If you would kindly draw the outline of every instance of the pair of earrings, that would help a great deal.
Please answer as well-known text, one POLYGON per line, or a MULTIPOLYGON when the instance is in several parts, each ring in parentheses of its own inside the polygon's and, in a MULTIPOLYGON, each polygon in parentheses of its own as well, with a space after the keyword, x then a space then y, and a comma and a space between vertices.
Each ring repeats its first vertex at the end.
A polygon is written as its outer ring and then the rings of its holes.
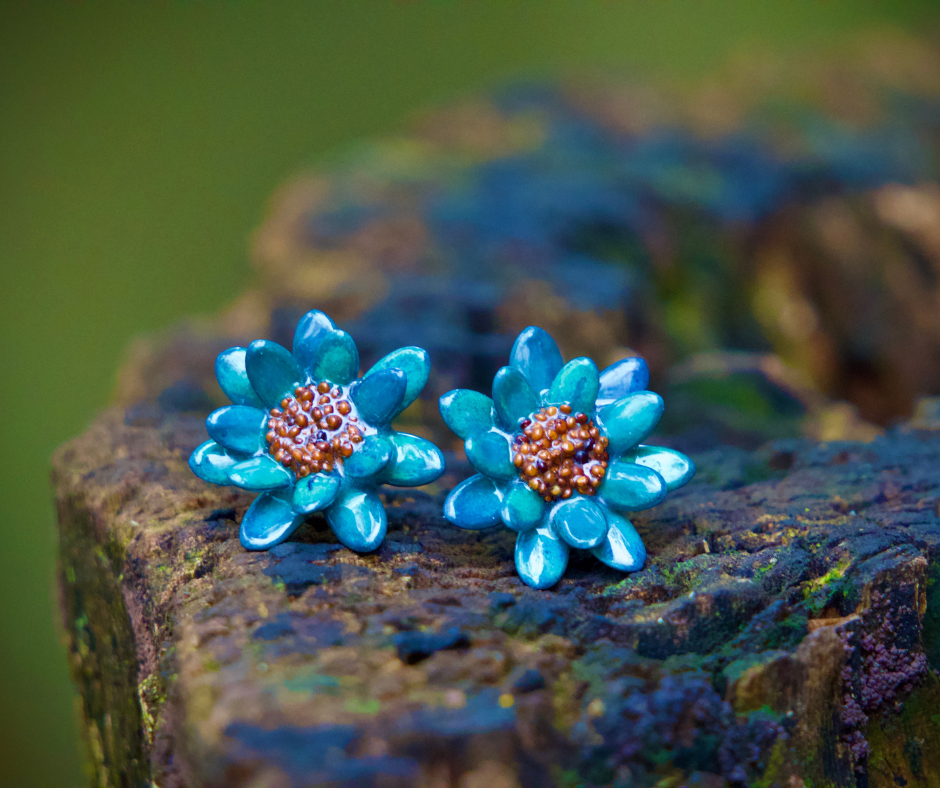
MULTIPOLYGON (((590 549, 601 562, 625 572, 640 570, 647 554, 639 534, 623 513, 656 506, 669 491, 688 483, 695 471, 692 461, 679 451, 640 444, 658 423, 663 411, 663 399, 647 389, 650 376, 641 358, 626 358, 601 372, 590 358, 577 358, 564 365, 557 344, 545 330, 530 326, 515 339, 508 364, 495 375, 492 397, 462 388, 440 397, 441 414, 448 427, 464 441, 467 458, 478 473, 455 487, 445 500, 444 517, 465 530, 489 528, 501 523, 518 533, 514 558, 520 578, 531 587, 548 588, 563 576, 571 548, 590 549)), ((376 489, 382 484, 406 487, 426 485, 444 474, 444 457, 429 440, 392 429, 391 422, 420 395, 430 373, 430 358, 424 349, 406 346, 386 355, 359 379, 359 354, 354 340, 325 314, 314 309, 303 316, 296 329, 292 353, 274 341, 260 340, 221 352, 214 366, 218 382, 233 404, 214 411, 206 421, 209 439, 190 455, 190 469, 206 482, 260 492, 241 522, 240 541, 247 550, 265 550, 287 539, 310 514, 322 511, 340 543, 357 552, 375 551, 385 536, 388 519, 376 489)))

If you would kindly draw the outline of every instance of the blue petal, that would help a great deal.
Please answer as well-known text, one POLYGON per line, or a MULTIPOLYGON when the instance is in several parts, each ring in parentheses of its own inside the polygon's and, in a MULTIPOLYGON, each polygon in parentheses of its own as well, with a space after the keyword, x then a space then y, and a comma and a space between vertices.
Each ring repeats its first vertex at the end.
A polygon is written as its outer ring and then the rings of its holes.
POLYGON ((392 456, 393 448, 391 441, 387 438, 377 435, 372 435, 366 438, 361 445, 355 448, 354 452, 343 464, 344 470, 347 475, 353 478, 365 479, 374 476, 387 466, 392 456))
POLYGON ((545 401, 552 404, 569 404, 574 412, 593 414, 598 388, 599 373, 596 365, 590 358, 580 357, 569 362, 557 373, 545 401))
POLYGON ((462 439, 466 440, 471 434, 487 431, 495 425, 493 401, 484 394, 466 389, 457 389, 449 392, 440 397, 439 403, 440 411, 444 421, 450 429, 462 439))
POLYGON ((229 485, 227 470, 240 460, 230 455, 224 448, 214 441, 210 440, 202 444, 194 450, 189 460, 189 465, 194 474, 206 482, 219 485, 229 485))
POLYGON ((368 424, 375 426, 386 426, 398 411, 406 390, 406 375, 401 369, 386 369, 366 377, 352 385, 351 397, 361 416, 368 424))
POLYGON ((229 471, 229 479, 231 484, 248 490, 259 491, 278 489, 292 484, 295 478, 293 473, 275 460, 271 455, 264 454, 240 462, 232 467, 229 471))
POLYGON ((294 510, 299 513, 307 514, 324 509, 333 502, 340 488, 340 478, 334 474, 316 473, 300 479, 294 487, 292 503, 294 510))
POLYGON ((391 440, 394 450, 391 461, 382 476, 384 483, 396 486, 410 487, 428 484, 439 478, 444 473, 444 457, 440 450, 428 440, 406 433, 392 433, 391 440))
POLYGON ((509 479, 517 475, 518 471, 512 462, 512 453, 509 438, 503 433, 494 429, 487 432, 474 434, 465 441, 465 450, 467 458, 473 467, 479 472, 496 479, 509 479))
POLYGON ((629 462, 615 461, 610 464, 603 481, 598 491, 603 501, 609 508, 620 511, 639 511, 656 505, 664 499, 667 491, 665 480, 655 470, 629 462))
POLYGON ((339 496, 327 512, 327 519, 339 541, 352 550, 359 552, 371 552, 378 548, 384 538, 387 528, 387 519, 385 510, 377 494, 358 490, 349 490, 339 496))
POLYGON ((671 449, 655 446, 640 445, 634 450, 622 456, 622 460, 651 468, 659 473, 665 481, 669 491, 679 488, 691 480, 697 470, 692 460, 681 452, 671 449))
POLYGON ((525 419, 540 408, 540 402, 524 375, 517 368, 510 366, 505 366, 498 371, 493 381, 493 400, 496 414, 504 428, 512 432, 518 431, 520 420, 525 419))
POLYGON ((209 436, 224 447, 231 450, 252 454, 266 447, 265 435, 268 416, 265 412, 253 407, 234 405, 215 410, 206 420, 206 425, 209 436))
POLYGON ((246 348, 240 347, 234 347, 220 353, 217 357, 215 364, 215 374, 221 389, 233 404, 264 408, 265 404, 254 390, 248 378, 246 368, 246 348))
POLYGON ((549 588, 560 580, 566 568, 569 555, 569 548, 548 525, 524 531, 517 536, 515 548, 515 562, 518 573, 523 582, 532 587, 539 589, 549 588))
POLYGON ((242 519, 240 530, 240 540, 243 547, 248 550, 266 550, 286 540, 304 520, 304 515, 295 512, 288 498, 282 492, 266 492, 257 497, 242 519))
POLYGON ((324 337, 335 330, 335 324, 326 314, 317 310, 311 310, 304 315, 298 323, 295 331, 292 349, 295 360, 306 374, 312 377, 317 350, 324 337))
POLYGON ((407 383, 403 399, 392 417, 396 416, 414 402, 426 385, 431 367, 429 355, 424 349, 412 346, 397 349, 381 359, 365 374, 364 379, 385 369, 401 369, 405 374, 407 383))
POLYGON ((489 527, 499 524, 501 520, 500 512, 502 501, 502 496, 494 483, 486 477, 478 474, 463 481, 449 493, 444 504, 444 516, 449 522, 464 529, 475 530, 489 527))
POLYGON ((269 340, 256 340, 249 345, 246 357, 246 368, 249 381, 260 398, 270 407, 276 407, 284 397, 292 395, 296 386, 304 380, 304 376, 290 352, 281 345, 269 340))
POLYGON ((653 392, 643 391, 628 395, 603 408, 597 415, 600 429, 609 439, 609 452, 614 456, 618 456, 633 448, 653 431, 662 416, 664 405, 662 398, 653 392))
POLYGON ((547 508, 543 499, 525 483, 520 480, 515 480, 504 495, 501 512, 501 516, 505 525, 511 529, 520 532, 536 526, 541 522, 547 508))
POLYGON ((326 380, 335 384, 344 385, 357 378, 359 366, 359 356, 357 347, 351 336, 344 331, 335 330, 327 334, 322 338, 316 351, 314 363, 312 367, 312 377, 316 380, 326 380))
POLYGON ((646 559, 646 550, 641 538, 630 521, 612 512, 607 513, 608 526, 607 537, 602 544, 592 550, 593 554, 605 564, 615 569, 630 572, 641 569, 646 559))
POLYGON ((525 376, 534 392, 538 395, 550 387, 553 380, 562 366, 562 357, 559 349, 553 338, 540 327, 530 326, 522 331, 516 339, 510 354, 510 365, 519 370, 525 376))
POLYGON ((581 549, 594 548, 603 542, 607 531, 607 523, 603 512, 595 503, 584 497, 579 496, 559 503, 552 509, 551 524, 557 534, 570 546, 581 549))
POLYGON ((630 357, 617 362, 603 370, 600 374, 600 382, 596 406, 600 408, 631 393, 646 390, 649 386, 649 370, 646 361, 639 357, 630 357))

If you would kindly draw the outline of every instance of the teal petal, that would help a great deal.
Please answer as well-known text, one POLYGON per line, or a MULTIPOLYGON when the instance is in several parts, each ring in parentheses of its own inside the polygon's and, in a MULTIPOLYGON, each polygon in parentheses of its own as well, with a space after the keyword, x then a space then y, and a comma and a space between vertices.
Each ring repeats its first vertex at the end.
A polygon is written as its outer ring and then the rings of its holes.
POLYGON ((643 391, 628 395, 604 407, 597 415, 600 429, 609 439, 608 451, 614 456, 618 456, 633 448, 653 431, 662 416, 664 405, 662 398, 653 392, 643 391))
POLYGON ((325 336, 336 330, 333 321, 323 312, 316 310, 311 310, 304 315, 298 323, 295 331, 292 349, 293 355, 302 370, 309 376, 313 377, 313 370, 318 348, 325 336))
POLYGON ((304 376, 290 352, 279 344, 268 340, 256 340, 249 345, 245 361, 248 378, 259 397, 270 407, 276 407, 284 397, 292 395, 296 386, 305 380, 304 376))
POLYGON ((363 479, 373 477, 388 465, 393 453, 393 447, 390 439, 377 435, 372 435, 365 438, 362 444, 355 448, 354 452, 343 464, 344 470, 347 475, 353 478, 363 479))
POLYGON ((257 497, 242 519, 240 530, 240 542, 246 550, 266 550, 286 540, 304 520, 304 515, 296 513, 293 509, 289 499, 282 493, 266 492, 257 497))
POLYGON ((401 369, 386 369, 366 377, 352 385, 351 397, 358 410, 361 417, 370 425, 379 427, 387 425, 398 411, 406 390, 406 375, 401 369))
POLYGON ((569 548, 548 525, 527 530, 517 536, 515 548, 515 562, 518 573, 523 582, 532 587, 539 589, 549 588, 560 580, 567 566, 569 555, 569 548))
POLYGON ((466 389, 457 389, 449 392, 440 397, 439 403, 440 411, 444 421, 450 429, 462 439, 466 440, 471 434, 487 431, 495 425, 493 400, 481 393, 466 389))
POLYGON ((326 514, 330 526, 341 543, 350 549, 359 552, 371 552, 378 548, 384 538, 387 528, 387 519, 385 509, 376 493, 357 490, 349 490, 337 498, 326 514))
POLYGON ((292 484, 295 478, 293 473, 275 460, 271 455, 264 454, 239 462, 229 470, 229 479, 231 484, 249 490, 260 491, 277 489, 292 484))
POLYGON ((622 456, 623 460, 651 468, 660 474, 666 482, 667 490, 671 491, 684 485, 691 480, 697 470, 691 459, 682 453, 672 449, 655 446, 640 445, 634 450, 622 456))
POLYGON ((607 513, 608 528, 606 537, 602 544, 596 547, 592 551, 595 556, 605 564, 615 569, 628 572, 637 571, 642 568, 646 558, 646 552, 645 547, 640 536, 630 521, 612 512, 607 513))
POLYGON ((562 366, 562 357, 559 349, 553 338, 544 330, 535 326, 530 326, 522 331, 516 339, 510 354, 510 365, 520 371, 526 378, 535 394, 539 395, 551 386, 553 380, 562 366))
POLYGON ((453 489, 447 497, 444 504, 444 516, 449 522, 464 529, 475 530, 489 527, 499 524, 501 520, 500 512, 502 503, 502 496, 493 481, 486 477, 478 474, 470 477, 453 489))
POLYGON ((266 447, 265 434, 268 416, 265 412, 253 407, 234 405, 215 410, 206 420, 207 431, 210 437, 227 449, 249 454, 253 454, 266 447))
POLYGON ((351 336, 344 331, 335 330, 327 334, 322 338, 316 351, 314 363, 312 367, 312 377, 316 380, 326 380, 335 384, 344 385, 357 378, 359 366, 359 356, 357 347, 351 336))
POLYGON ((209 440, 195 449, 189 459, 189 465, 194 474, 206 482, 219 485, 230 485, 227 470, 240 461, 238 458, 233 457, 221 446, 213 440, 209 440))
POLYGON ((655 470, 629 462, 615 461, 610 464, 603 481, 598 491, 603 501, 609 508, 620 511, 639 511, 656 505, 664 499, 667 491, 665 480, 655 470))
POLYGON ((406 375, 406 388, 402 401, 393 415, 393 418, 414 402, 426 385, 431 367, 429 355, 424 349, 412 346, 398 349, 390 353, 381 359, 365 374, 364 379, 385 369, 400 369, 406 375))
POLYGON ((543 499, 526 484, 520 480, 516 480, 510 486, 503 499, 501 514, 504 524, 511 529, 520 532, 536 526, 541 522, 547 507, 543 499))
POLYGON ((519 428, 519 422, 540 409, 540 402, 526 378, 519 370, 511 366, 505 366, 498 371, 493 381, 493 400, 496 414, 503 427, 510 432, 516 432, 519 428))
POLYGON ((514 477, 518 472, 512 462, 512 454, 510 441, 506 434, 494 429, 487 432, 471 435, 465 442, 465 450, 467 458, 473 467, 479 472, 496 479, 509 479, 514 477))
POLYGON ((649 370, 646 361, 639 357, 631 357, 622 360, 606 368, 600 373, 599 388, 596 407, 600 408, 631 393, 646 390, 649 386, 649 370))
POLYGON ((221 389, 233 404, 264 408, 265 404, 254 390, 248 378, 246 368, 246 359, 247 349, 242 347, 234 347, 220 353, 217 357, 215 364, 215 374, 221 389))
POLYGON ((607 531, 607 524, 603 511, 592 501, 584 497, 574 497, 556 505, 552 510, 551 524, 557 534, 570 546, 580 549, 594 548, 603 542, 607 531))
POLYGON ((557 404, 569 404, 575 413, 593 414, 599 383, 599 374, 596 364, 590 359, 586 357, 580 357, 568 362, 556 375, 546 399, 546 403, 557 404))
POLYGON ((381 477, 385 483, 395 486, 411 487, 428 484, 436 480, 443 474, 445 465, 443 454, 434 444, 423 438, 406 433, 395 433, 390 438, 394 450, 391 461, 381 477))
POLYGON ((295 511, 302 514, 309 514, 323 509, 332 504, 340 488, 341 481, 336 474, 314 473, 299 480, 294 487, 292 504, 295 511))

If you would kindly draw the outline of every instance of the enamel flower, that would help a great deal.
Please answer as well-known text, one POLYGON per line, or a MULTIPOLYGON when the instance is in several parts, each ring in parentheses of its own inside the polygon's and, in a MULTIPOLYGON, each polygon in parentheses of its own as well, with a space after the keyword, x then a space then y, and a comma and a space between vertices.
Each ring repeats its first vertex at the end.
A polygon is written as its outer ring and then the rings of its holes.
POLYGON ((445 422, 465 443, 466 456, 478 473, 458 485, 445 500, 444 515, 453 524, 466 529, 484 529, 502 523, 516 532, 515 561, 520 578, 531 587, 546 588, 556 583, 566 571, 570 548, 590 549, 601 562, 627 573, 642 568, 647 553, 636 528, 621 513, 649 508, 661 502, 668 491, 686 484, 696 472, 692 461, 681 452, 639 443, 654 429, 663 412, 663 399, 648 390, 649 370, 642 358, 627 358, 600 372, 592 360, 581 356, 563 365, 559 348, 548 332, 531 326, 519 335, 511 351, 510 363, 495 375, 492 399, 472 390, 458 389, 441 396, 440 409, 445 422))
POLYGON ((415 400, 427 381, 430 365, 427 351, 416 347, 399 348, 383 358, 358 380, 359 356, 355 342, 323 312, 309 311, 296 327, 292 353, 274 341, 260 340, 222 352, 214 365, 219 384, 233 404, 214 411, 205 422, 211 439, 194 450, 189 462, 194 473, 207 482, 261 492, 243 518, 240 530, 241 545, 250 550, 265 550, 287 539, 308 515, 321 510, 340 542, 361 553, 377 549, 388 528, 385 510, 376 490, 379 484, 410 487, 430 483, 444 472, 444 459, 439 449, 423 438, 391 430, 390 421, 415 400))

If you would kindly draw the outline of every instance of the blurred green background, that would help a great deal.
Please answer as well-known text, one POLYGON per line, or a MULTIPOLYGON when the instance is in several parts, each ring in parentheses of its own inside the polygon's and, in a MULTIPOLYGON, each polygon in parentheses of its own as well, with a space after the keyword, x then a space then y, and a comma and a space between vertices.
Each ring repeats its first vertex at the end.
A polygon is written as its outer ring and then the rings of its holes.
POLYGON ((637 0, 422 2, 235 2, 49 2, 1 0, 0 11, 0 383, 2 467, 0 478, 0 786, 76 786, 84 783, 65 656, 58 629, 54 587, 55 533, 47 475, 48 457, 55 446, 78 432, 106 404, 122 349, 133 335, 164 326, 184 315, 214 311, 232 298, 248 279, 247 242, 273 189, 292 171, 352 139, 400 129, 410 113, 421 107, 513 78, 567 70, 635 71, 691 78, 722 64, 734 50, 767 48, 786 53, 829 46, 854 32, 887 24, 914 30, 936 21, 935 0, 879 2, 864 0, 637 0))

